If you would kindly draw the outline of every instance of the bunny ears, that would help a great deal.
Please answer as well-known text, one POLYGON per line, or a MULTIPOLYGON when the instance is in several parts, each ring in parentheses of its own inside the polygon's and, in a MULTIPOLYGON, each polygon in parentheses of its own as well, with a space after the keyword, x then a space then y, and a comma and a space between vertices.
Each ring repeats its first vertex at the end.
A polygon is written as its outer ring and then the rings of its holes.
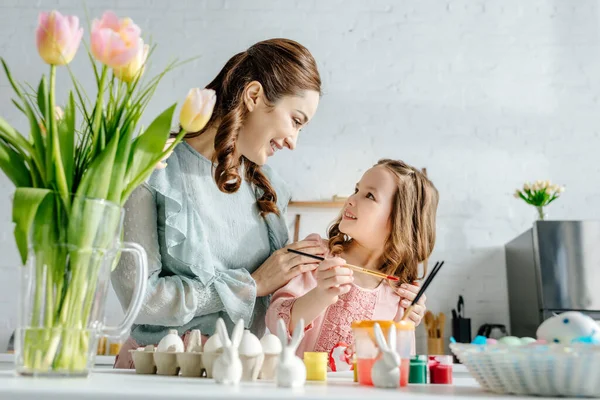
POLYGON ((396 347, 396 328, 394 324, 391 325, 389 329, 388 338, 387 343, 382 330, 379 324, 375 322, 374 328, 375 337, 378 345, 381 351, 387 351, 391 350, 395 351, 396 347))
POLYGON ((234 346, 235 348, 239 347, 244 331, 244 321, 245 320, 241 319, 236 323, 232 333, 231 340, 230 340, 224 320, 222 318, 218 318, 216 325, 216 331, 224 347, 234 346))
POLYGON ((304 320, 300 319, 296 325, 290 341, 288 342, 288 329, 284 320, 280 318, 278 322, 278 336, 281 342, 283 347, 292 348, 295 352, 298 347, 300 343, 304 336, 304 320))

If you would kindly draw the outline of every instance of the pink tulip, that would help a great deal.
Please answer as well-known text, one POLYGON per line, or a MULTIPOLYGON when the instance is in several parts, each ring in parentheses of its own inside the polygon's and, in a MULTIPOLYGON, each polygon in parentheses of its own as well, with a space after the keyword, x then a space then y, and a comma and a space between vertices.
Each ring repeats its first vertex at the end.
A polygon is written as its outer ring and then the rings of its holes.
POLYGON ((119 68, 128 64, 139 52, 139 48, 143 43, 140 37, 141 31, 139 27, 129 18, 119 19, 114 13, 107 11, 103 15, 101 20, 94 19, 92 26, 91 41, 91 51, 94 57, 100 62, 113 68, 119 68))
POLYGON ((81 41, 83 33, 83 29, 79 27, 79 19, 75 16, 64 16, 56 10, 49 13, 44 12, 40 13, 38 25, 36 32, 36 43, 38 51, 42 59, 47 63, 53 65, 64 65, 70 63, 74 57, 77 51, 81 41))

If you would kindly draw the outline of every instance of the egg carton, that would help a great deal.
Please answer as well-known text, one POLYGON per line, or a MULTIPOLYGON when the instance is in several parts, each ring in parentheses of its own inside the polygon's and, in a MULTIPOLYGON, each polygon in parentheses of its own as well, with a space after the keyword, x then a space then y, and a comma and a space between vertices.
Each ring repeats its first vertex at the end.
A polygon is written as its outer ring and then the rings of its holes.
POLYGON ((564 345, 556 344, 535 344, 517 347, 500 344, 490 345, 479 345, 456 343, 451 343, 450 348, 460 361, 479 384, 486 390, 502 394, 535 395, 552 397, 563 396, 588 397, 600 397, 600 346, 589 344, 564 345))

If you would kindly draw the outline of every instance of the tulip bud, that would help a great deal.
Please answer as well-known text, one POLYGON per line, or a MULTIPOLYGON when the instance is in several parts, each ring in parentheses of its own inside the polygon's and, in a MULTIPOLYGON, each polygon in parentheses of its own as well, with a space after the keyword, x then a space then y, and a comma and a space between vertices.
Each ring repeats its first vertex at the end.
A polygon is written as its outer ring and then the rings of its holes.
POLYGON ((129 63, 122 67, 116 68, 114 70, 115 76, 121 80, 128 83, 133 81, 143 74, 145 68, 145 64, 148 56, 149 48, 148 44, 143 44, 143 40, 140 38, 140 44, 139 49, 137 53, 129 63))
POLYGON ((210 120, 216 100, 215 90, 194 88, 190 90, 180 111, 180 123, 183 129, 188 132, 197 132, 203 129, 210 120))
POLYGON ((71 62, 77 51, 81 41, 83 33, 83 29, 79 27, 79 19, 75 16, 64 16, 56 10, 49 13, 44 12, 40 13, 38 25, 36 32, 36 43, 38 51, 42 59, 47 63, 53 65, 65 65, 71 62))

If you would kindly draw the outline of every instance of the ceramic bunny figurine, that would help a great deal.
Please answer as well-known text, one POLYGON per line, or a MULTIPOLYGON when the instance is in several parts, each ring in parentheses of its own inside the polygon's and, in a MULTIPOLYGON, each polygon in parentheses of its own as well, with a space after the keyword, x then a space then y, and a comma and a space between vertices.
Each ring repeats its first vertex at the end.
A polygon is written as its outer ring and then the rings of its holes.
POLYGON ((244 330, 244 321, 241 319, 237 322, 233 330, 232 335, 230 340, 225 324, 222 318, 218 318, 216 325, 216 334, 218 334, 223 345, 223 351, 214 362, 212 374, 217 383, 229 385, 238 385, 241 379, 243 368, 239 355, 238 348, 240 344, 244 330))
POLYGON ((400 369, 401 359, 396 350, 396 329, 394 324, 390 325, 389 336, 387 343, 379 324, 375 322, 374 327, 375 337, 382 356, 373 366, 371 373, 374 386, 381 388, 398 388, 400 384, 400 369))
POLYGON ((277 386, 294 388, 304 386, 306 379, 306 368, 302 359, 296 356, 296 351, 300 343, 304 336, 304 320, 300 319, 296 325, 291 339, 288 343, 288 331, 285 323, 282 318, 278 320, 278 336, 282 345, 282 349, 276 371, 275 381, 277 386))

